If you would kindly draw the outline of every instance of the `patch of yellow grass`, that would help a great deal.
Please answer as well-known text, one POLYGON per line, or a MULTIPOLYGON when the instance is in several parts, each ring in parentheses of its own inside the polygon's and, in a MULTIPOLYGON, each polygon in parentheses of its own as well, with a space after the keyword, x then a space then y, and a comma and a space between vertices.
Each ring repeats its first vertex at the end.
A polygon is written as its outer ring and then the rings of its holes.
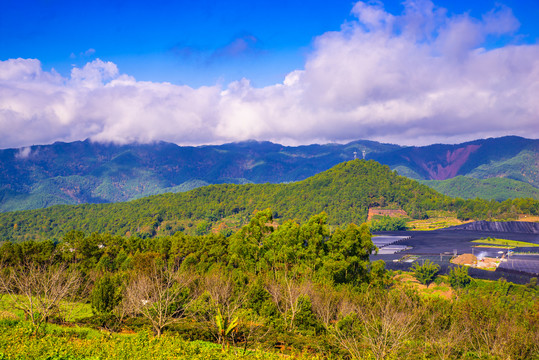
POLYGON ((454 226, 460 225, 471 221, 464 222, 460 220, 455 217, 434 217, 429 219, 421 220, 416 220, 406 223, 407 227, 411 230, 422 231, 426 231, 439 229, 454 226))
POLYGON ((530 222, 539 222, 539 216, 529 215, 519 215, 519 217, 517 221, 530 222))
MULTIPOLYGON (((539 245, 534 243, 519 241, 506 239, 492 238, 488 238, 486 239, 481 239, 471 241, 474 243, 478 243, 486 245, 493 245, 501 247, 539 247, 539 245)), ((495 247, 493 246, 488 246, 491 247, 495 247)))
POLYGON ((18 320, 18 316, 15 314, 9 311, 0 311, 0 319, 3 320, 18 320))

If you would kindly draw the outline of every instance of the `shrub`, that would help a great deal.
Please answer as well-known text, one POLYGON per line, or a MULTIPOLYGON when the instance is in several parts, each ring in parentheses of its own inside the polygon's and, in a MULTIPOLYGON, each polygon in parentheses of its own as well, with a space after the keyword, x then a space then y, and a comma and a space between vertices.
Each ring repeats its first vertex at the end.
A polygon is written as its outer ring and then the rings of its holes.
POLYGON ((121 299, 121 295, 117 291, 118 286, 113 279, 109 274, 105 274, 103 277, 96 282, 91 294, 91 302, 92 310, 95 315, 99 315, 110 314, 113 310, 119 303, 121 299))
POLYGON ((468 268, 464 266, 460 267, 455 267, 450 269, 449 277, 449 281, 452 287, 455 288, 463 288, 469 285, 471 281, 471 277, 468 274, 468 268))
POLYGON ((439 272, 440 266, 427 259, 422 266, 417 263, 416 262, 412 268, 413 273, 414 271, 414 276, 419 282, 428 286, 432 282, 433 282, 439 272))

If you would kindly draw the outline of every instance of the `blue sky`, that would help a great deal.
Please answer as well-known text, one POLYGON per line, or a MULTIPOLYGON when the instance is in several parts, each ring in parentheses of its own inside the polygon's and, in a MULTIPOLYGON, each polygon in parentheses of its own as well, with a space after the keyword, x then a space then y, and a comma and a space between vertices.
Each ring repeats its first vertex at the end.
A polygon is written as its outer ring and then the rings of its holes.
MULTIPOLYGON (((16 0, 5 0, 0 16, 0 59, 19 58, 38 58, 46 69, 53 68, 67 76, 73 65, 81 66, 89 60, 97 58, 117 64, 120 70, 133 76, 138 80, 168 82, 193 86, 210 85, 220 82, 228 82, 246 77, 256 86, 270 85, 280 81, 291 71, 302 68, 313 39, 328 31, 337 31, 345 21, 351 20, 350 12, 355 2, 349 0, 303 1, 296 0, 248 1, 203 0, 193 1, 131 1, 103 0, 92 1, 38 0, 34 1, 16 0)), ((467 12, 478 18, 500 2, 510 7, 521 24, 519 31, 522 43, 535 43, 539 37, 539 4, 538 0, 476 1, 458 1, 442 0, 435 3, 456 14, 467 12)), ((402 10, 402 1, 384 1, 384 7, 392 13, 402 10)))
POLYGON ((10 134, 0 142, 0 147, 17 147, 60 140, 70 141, 88 137, 96 140, 121 142, 166 140, 182 144, 215 143, 251 139, 298 143, 345 141, 362 138, 401 143, 456 142, 484 136, 511 134, 539 136, 537 109, 526 100, 512 107, 506 105, 515 91, 535 91, 537 79, 535 53, 539 37, 539 1, 475 1, 421 0, 356 3, 352 1, 161 1, 28 1, 3 0, 0 15, 0 89, 4 98, 0 103, 0 131, 10 134), (483 96, 483 107, 466 111, 450 111, 468 97, 466 91, 483 96), (463 81, 455 84, 451 77, 438 79, 436 85, 426 84, 434 75, 413 66, 422 62, 425 69, 442 68, 463 81), (488 74, 475 76, 471 73, 484 66, 501 75, 496 84, 489 84, 488 74), (108 114, 102 111, 105 96, 117 100, 108 114), (129 104, 140 103, 138 95, 152 98, 135 112, 129 104), (492 124, 494 113, 502 113, 487 132, 484 124, 492 124), (436 99, 447 97, 450 105, 436 99), (471 60, 479 51, 483 57, 471 60), (369 79, 370 73, 377 73, 376 79, 369 79), (368 60, 371 55, 385 56, 368 60), (287 94, 280 88, 285 83, 287 94))

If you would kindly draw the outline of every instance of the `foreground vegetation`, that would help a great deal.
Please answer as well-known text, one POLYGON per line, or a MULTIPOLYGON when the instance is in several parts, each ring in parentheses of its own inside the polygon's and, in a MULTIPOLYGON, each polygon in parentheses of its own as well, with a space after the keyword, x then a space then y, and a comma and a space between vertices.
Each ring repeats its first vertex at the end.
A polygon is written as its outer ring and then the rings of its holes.
POLYGON ((1 274, 0 359, 102 359, 239 358, 281 358, 281 353, 293 358, 364 359, 425 358, 456 359, 530 359, 539 357, 539 293, 536 285, 519 286, 504 282, 471 281, 464 268, 457 268, 446 275, 438 273, 439 268, 429 263, 414 268, 415 274, 426 290, 397 281, 381 262, 369 262, 369 254, 375 249, 368 226, 349 225, 331 230, 325 214, 319 214, 302 223, 287 221, 277 227, 270 209, 256 213, 244 227, 227 237, 222 234, 192 236, 181 233, 150 239, 70 232, 60 241, 5 243, 0 247, 1 274), (443 280, 452 286, 451 296, 437 296, 427 289, 443 280))
MULTIPOLYGON (((187 359, 203 360, 210 359, 236 359, 243 356, 250 359, 281 359, 278 353, 250 350, 244 354, 241 348, 233 348, 226 352, 222 351, 220 346, 213 343, 201 341, 189 341, 175 335, 164 335, 158 339, 145 330, 141 330, 136 334, 120 334, 80 327, 62 327, 50 325, 38 338, 32 335, 32 327, 28 322, 17 320, 0 320, 0 359, 65 360, 87 359, 114 360, 124 360, 187 359)), ((293 355, 292 359, 316 359, 317 356, 307 355, 298 353, 293 355)))

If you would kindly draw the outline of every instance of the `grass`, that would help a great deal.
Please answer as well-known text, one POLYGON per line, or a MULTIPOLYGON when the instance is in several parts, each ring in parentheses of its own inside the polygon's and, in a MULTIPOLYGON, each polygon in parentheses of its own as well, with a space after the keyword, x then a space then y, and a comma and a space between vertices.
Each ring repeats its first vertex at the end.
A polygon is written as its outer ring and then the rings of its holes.
POLYGON ((509 246, 495 245, 491 245, 482 244, 478 245, 475 245, 472 247, 477 248, 493 248, 508 249, 512 249, 516 248, 513 246, 509 246))
POLYGON ((407 272, 399 272, 394 278, 398 287, 400 284, 404 286, 409 286, 416 289, 423 296, 427 298, 440 298, 451 299, 453 295, 453 291, 450 285, 448 284, 447 277, 440 275, 438 275, 437 279, 427 287, 426 285, 421 284, 415 279, 411 273, 407 272))
POLYGON ((539 216, 531 215, 526 215, 520 214, 518 220, 516 221, 531 222, 539 222, 539 216))
POLYGON ((475 245, 478 247, 493 247, 499 248, 530 247, 539 247, 539 244, 532 243, 528 242, 519 241, 506 239, 490 238, 482 239, 474 240, 471 242, 483 244, 484 245, 475 245))
MULTIPOLYGON (((76 322, 82 319, 92 316, 91 305, 86 303, 80 302, 68 302, 64 301, 60 303, 61 313, 65 315, 65 320, 69 322, 76 322)), ((23 311, 14 308, 13 303, 10 297, 6 295, 2 295, 4 296, 0 296, 0 319, 9 317, 13 318, 14 317, 18 319, 23 319, 24 315, 23 311)), ((23 296, 19 295, 21 297, 23 296)))

